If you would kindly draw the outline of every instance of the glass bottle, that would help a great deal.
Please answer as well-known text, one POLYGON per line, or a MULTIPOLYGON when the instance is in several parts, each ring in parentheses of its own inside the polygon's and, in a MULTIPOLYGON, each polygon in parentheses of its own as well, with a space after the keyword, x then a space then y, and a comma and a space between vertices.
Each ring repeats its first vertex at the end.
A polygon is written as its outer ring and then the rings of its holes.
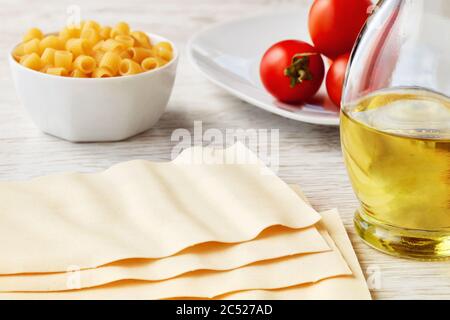
POLYGON ((450 17, 450 0, 380 0, 375 7, 359 37, 351 55, 343 91, 341 114, 341 144, 349 177, 361 206, 356 212, 354 222, 357 233, 369 245, 389 254, 425 260, 450 258, 450 17))

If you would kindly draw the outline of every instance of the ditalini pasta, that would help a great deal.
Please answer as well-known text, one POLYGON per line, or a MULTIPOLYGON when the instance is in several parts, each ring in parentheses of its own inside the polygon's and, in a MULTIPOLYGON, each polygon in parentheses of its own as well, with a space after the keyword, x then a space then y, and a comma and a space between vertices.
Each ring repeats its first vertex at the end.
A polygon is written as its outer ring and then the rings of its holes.
POLYGON ((21 64, 26 67, 34 70, 38 70, 42 67, 42 63, 41 59, 38 54, 34 53, 31 53, 31 54, 23 56, 23 57, 20 61, 21 64))
POLYGON ((121 60, 120 54, 113 51, 109 51, 104 54, 100 61, 99 66, 101 68, 105 68, 111 71, 112 75, 116 75, 118 72, 119 67, 121 60))
POLYGON ((112 77, 113 75, 111 71, 109 69, 100 67, 101 68, 97 68, 93 71, 92 76, 94 78, 101 78, 112 77))
POLYGON ((128 57, 139 63, 141 63, 145 58, 154 56, 152 50, 147 48, 143 48, 133 47, 134 48, 130 48, 125 52, 130 56, 128 57))
POLYGON ((92 20, 82 22, 79 26, 66 26, 59 33, 44 35, 40 29, 32 28, 23 36, 22 42, 13 49, 12 55, 14 59, 25 67, 51 75, 82 78, 100 78, 132 75, 156 69, 166 64, 173 59, 173 48, 169 42, 161 42, 153 44, 145 32, 130 30, 129 24, 121 21, 114 26, 103 26, 92 20))
POLYGON ((67 73, 67 69, 60 67, 55 67, 51 68, 47 68, 46 73, 49 74, 61 76, 67 76, 68 72, 67 73))
POLYGON ((22 40, 24 41, 22 42, 26 42, 33 39, 42 39, 43 37, 42 31, 37 28, 31 28, 24 36, 22 40))
POLYGON ((72 64, 73 60, 73 55, 71 52, 67 51, 56 51, 54 55, 54 66, 57 67, 65 68, 67 70, 71 69, 72 64))
POLYGON ((80 71, 85 74, 88 74, 92 72, 95 68, 96 64, 96 60, 92 57, 85 55, 79 55, 75 60, 73 64, 74 69, 76 69, 80 71))
POLYGON ((136 41, 139 46, 145 48, 151 48, 151 44, 149 39, 146 34, 140 31, 134 31, 129 34, 136 40, 136 41))
POLYGON ((40 54, 40 49, 39 44, 40 40, 36 39, 32 39, 27 42, 24 43, 24 48, 23 46, 24 52, 24 54, 28 54, 35 53, 40 54))
POLYGON ((153 57, 149 57, 149 58, 144 59, 141 64, 143 70, 146 71, 152 70, 158 67, 159 65, 159 63, 157 59, 153 57))
POLYGON ((43 52, 46 48, 50 48, 60 50, 64 49, 64 43, 60 38, 55 35, 49 35, 40 40, 39 45, 40 51, 43 52))
POLYGON ((134 46, 134 43, 135 39, 128 35, 117 35, 114 39, 125 46, 125 48, 129 48, 134 46))
POLYGON ((82 38, 72 38, 74 39, 70 39, 67 41, 65 46, 66 50, 70 52, 76 57, 83 54, 87 54, 89 50, 89 44, 87 40, 82 38))
POLYGON ((136 62, 130 59, 124 59, 120 62, 119 71, 120 75, 125 76, 123 75, 128 75, 137 74, 142 72, 142 69, 140 65, 136 62))
POLYGON ((86 78, 87 76, 87 74, 77 69, 75 69, 71 71, 70 75, 71 77, 82 78, 86 78))
POLYGON ((54 57, 56 50, 52 48, 45 48, 41 56, 42 63, 47 66, 55 65, 54 64, 54 57))

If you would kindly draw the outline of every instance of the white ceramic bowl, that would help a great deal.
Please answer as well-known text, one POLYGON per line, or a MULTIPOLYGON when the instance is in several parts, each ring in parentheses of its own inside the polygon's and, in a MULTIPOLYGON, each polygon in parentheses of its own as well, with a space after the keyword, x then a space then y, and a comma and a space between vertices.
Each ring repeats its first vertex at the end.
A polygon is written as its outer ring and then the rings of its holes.
POLYGON ((161 68, 135 75, 129 76, 106 78, 73 78, 50 75, 32 70, 22 66, 9 53, 9 59, 13 77, 20 100, 30 114, 33 121, 42 131, 67 140, 77 142, 110 141, 122 140, 147 130, 157 122, 166 108, 174 83, 178 58, 178 51, 171 41, 153 34, 147 34, 154 43, 162 41, 169 41, 174 49, 174 57, 170 62, 161 68))

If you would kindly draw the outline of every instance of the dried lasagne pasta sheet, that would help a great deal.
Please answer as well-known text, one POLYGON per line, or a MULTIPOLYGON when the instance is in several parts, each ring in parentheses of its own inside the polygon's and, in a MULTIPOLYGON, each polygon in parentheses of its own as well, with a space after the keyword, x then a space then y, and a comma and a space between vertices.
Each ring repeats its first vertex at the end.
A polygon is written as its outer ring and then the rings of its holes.
POLYGON ((95 268, 115 261, 136 258, 160 258, 173 255, 189 247, 206 242, 236 243, 253 239, 269 226, 280 225, 292 228, 304 228, 314 225, 321 216, 305 203, 282 181, 261 164, 251 152, 242 145, 238 144, 222 151, 211 151, 206 148, 192 148, 185 151, 174 162, 160 163, 138 160, 118 164, 103 172, 91 174, 67 173, 48 176, 22 182, 0 182, 0 274, 63 272, 76 267, 82 269, 95 268), (237 159, 244 164, 234 162, 230 160, 237 159), (203 161, 197 161, 199 153, 203 161), (222 165, 224 159, 229 162, 222 165))
MULTIPOLYGON (((45 293, 0 293, 0 299, 156 299, 181 297, 206 298, 211 297, 238 299, 303 299, 366 298, 370 298, 363 276, 345 231, 336 211, 331 211, 323 214, 324 222, 320 227, 320 231, 334 251, 312 254, 300 255, 255 264, 235 270, 222 272, 195 272, 169 280, 157 282, 123 281, 95 288, 76 291, 45 293), (345 263, 333 241, 329 236, 325 228, 329 229, 350 265, 355 275, 351 276, 348 269, 344 270, 345 263), (263 289, 283 288, 278 290, 249 290, 250 287, 263 289), (221 295, 221 291, 236 292, 221 295), (238 292, 236 290, 247 290, 238 292)), ((301 192, 298 187, 294 189, 301 197, 301 192)))
POLYGON ((171 278, 189 272, 199 270, 228 270, 233 269, 256 262, 304 253, 320 252, 332 250, 314 226, 304 229, 290 229, 283 227, 277 226, 268 229, 255 239, 250 241, 234 244, 228 244, 209 242, 192 247, 172 256, 159 259, 137 259, 121 261, 96 268, 63 273, 49 273, 6 275, 0 275, 0 291, 59 291, 97 286, 125 279, 154 280, 153 281, 171 278))
POLYGON ((352 275, 324 279, 316 283, 296 286, 275 290, 254 290, 237 292, 217 297, 219 299, 224 299, 263 300, 321 300, 371 300, 371 296, 363 273, 337 210, 332 210, 321 213, 323 217, 320 223, 322 233, 326 229, 334 241, 347 262, 352 271, 352 275))
POLYGON ((53 300, 66 299, 163 299, 181 297, 212 298, 230 292, 255 289, 274 289, 294 286, 300 284, 313 283, 326 278, 351 275, 351 271, 332 240, 325 232, 324 237, 331 246, 333 250, 323 252, 297 255, 268 261, 259 262, 233 270, 225 271, 196 271, 174 278, 157 282, 139 281, 122 281, 93 288, 70 291, 30 293, 0 293, 0 299, 48 299, 53 300))

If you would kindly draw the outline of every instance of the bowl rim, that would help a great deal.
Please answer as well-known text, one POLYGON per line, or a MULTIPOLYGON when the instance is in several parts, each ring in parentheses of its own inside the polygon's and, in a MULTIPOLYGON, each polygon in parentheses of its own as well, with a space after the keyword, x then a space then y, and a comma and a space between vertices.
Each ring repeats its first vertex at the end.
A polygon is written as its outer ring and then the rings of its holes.
MULTIPOLYGON (((160 42, 165 41, 169 42, 172 46, 173 50, 173 57, 168 63, 161 67, 151 70, 132 75, 111 77, 101 78, 93 78, 89 77, 87 78, 67 77, 49 74, 31 69, 26 67, 22 65, 17 61, 15 59, 12 54, 14 50, 20 43, 15 44, 8 52, 8 59, 11 65, 14 65, 29 72, 37 74, 45 78, 50 77, 48 78, 54 79, 58 78, 62 81, 92 81, 90 82, 99 81, 103 82, 108 81, 124 81, 124 79, 134 79, 139 77, 143 77, 156 74, 168 68, 172 65, 175 64, 179 56, 179 52, 173 41, 165 37, 161 36, 157 34, 145 32, 146 35, 149 36, 150 40, 156 40, 156 43, 160 42)), ((53 35, 58 34, 55 32, 51 32, 44 35, 53 35)))

